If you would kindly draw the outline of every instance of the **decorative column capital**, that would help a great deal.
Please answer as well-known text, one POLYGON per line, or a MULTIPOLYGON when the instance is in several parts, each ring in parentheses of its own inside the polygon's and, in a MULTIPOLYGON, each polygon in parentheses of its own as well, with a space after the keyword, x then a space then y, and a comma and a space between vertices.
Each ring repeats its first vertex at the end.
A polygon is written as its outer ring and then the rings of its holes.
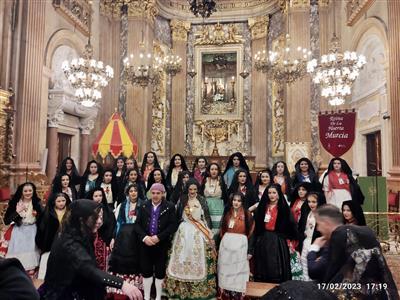
POLYGON ((84 134, 89 135, 93 129, 95 124, 94 118, 92 117, 87 117, 89 118, 81 119, 79 128, 81 129, 81 134, 84 134))
POLYGON ((175 20, 175 19, 170 21, 170 25, 172 33, 172 37, 173 41, 182 41, 186 42, 187 40, 187 35, 190 30, 191 24, 190 22, 179 20, 175 20))
POLYGON ((260 16, 253 18, 249 18, 248 21, 249 28, 251 32, 251 36, 252 40, 263 38, 267 36, 268 32, 269 16, 260 16))

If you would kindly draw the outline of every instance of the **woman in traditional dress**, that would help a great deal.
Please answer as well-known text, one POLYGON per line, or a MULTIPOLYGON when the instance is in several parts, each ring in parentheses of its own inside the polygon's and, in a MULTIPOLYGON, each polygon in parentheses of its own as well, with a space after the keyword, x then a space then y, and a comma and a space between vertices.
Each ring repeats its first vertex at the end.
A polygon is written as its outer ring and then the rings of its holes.
POLYGON ((178 180, 174 190, 172 193, 170 199, 168 200, 172 202, 175 204, 177 204, 180 198, 185 192, 187 190, 186 185, 186 184, 191 176, 189 175, 191 175, 189 171, 181 171, 178 176, 178 180))
MULTIPOLYGON (((139 198, 143 199, 146 197, 145 194, 145 186, 142 180, 142 178, 138 170, 134 169, 128 169, 125 178, 123 185, 124 187, 124 191, 125 191, 128 186, 135 183, 137 185, 139 194, 139 198)), ((120 196, 121 201, 125 201, 126 196, 125 192, 124 192, 124 196, 120 196)))
POLYGON ((64 193, 67 194, 70 200, 73 201, 77 199, 77 192, 75 186, 72 181, 70 175, 66 174, 60 174, 55 177, 52 184, 52 194, 60 193, 64 193))
POLYGON ((160 164, 159 164, 157 156, 155 152, 151 151, 150 151, 146 153, 145 152, 143 159, 143 161, 141 167, 141 173, 146 186, 147 188, 148 177, 151 172, 156 168, 160 168, 160 164))
POLYGON ((248 172, 249 174, 249 168, 244 157, 240 152, 237 152, 232 154, 229 158, 223 174, 223 177, 227 188, 230 188, 235 172, 240 168, 248 172))
POLYGON ((250 212, 254 212, 257 208, 264 192, 271 182, 272 180, 272 173, 270 169, 266 169, 264 170, 263 170, 258 173, 255 185, 255 190, 258 194, 258 198, 257 203, 256 203, 251 207, 249 209, 250 212))
POLYGON ((174 237, 165 281, 165 289, 169 299, 190 299, 194 300, 205 299, 216 299, 216 254, 211 229, 211 221, 205 199, 198 194, 199 186, 197 181, 193 178, 187 183, 188 193, 182 197, 178 207, 178 215, 182 220, 174 237))
POLYGON ((290 203, 291 184, 291 180, 288 168, 285 162, 283 161, 279 161, 274 164, 272 168, 273 182, 279 184, 281 187, 282 193, 283 193, 288 204, 290 203))
POLYGON ((171 193, 165 177, 165 173, 159 168, 155 168, 150 173, 148 177, 148 182, 146 190, 146 195, 147 199, 151 199, 151 193, 150 189, 153 184, 156 183, 162 183, 166 191, 165 199, 169 201, 169 200, 171 193))
POLYGON ((364 196, 359 186, 353 177, 352 172, 346 161, 340 158, 333 158, 330 162, 327 172, 323 179, 323 189, 325 194, 326 200, 328 204, 332 204, 336 206, 340 209, 344 200, 351 200, 355 201, 360 205, 362 205, 364 201, 364 196))
POLYGON ((100 185, 104 192, 106 197, 106 201, 111 211, 115 210, 115 203, 117 203, 118 196, 117 192, 118 190, 117 185, 115 181, 115 175, 112 169, 106 169, 103 174, 103 179, 101 184, 100 185))
POLYGON ((248 172, 242 169, 239 169, 239 170, 235 172, 230 188, 228 190, 228 194, 229 196, 237 192, 241 192, 244 195, 245 201, 244 205, 247 209, 251 207, 258 202, 258 197, 251 180, 251 178, 248 172))
POLYGON ((194 178, 198 181, 199 185, 203 185, 203 181, 206 176, 206 175, 208 164, 207 160, 205 156, 200 156, 196 158, 193 168, 192 173, 194 178))
POLYGON ((40 217, 42 212, 41 201, 36 192, 35 184, 27 182, 18 186, 16 193, 9 202, 4 218, 5 225, 9 225, 13 223, 9 229, 11 232, 11 236, 9 240, 6 258, 17 258, 22 264, 24 268, 31 277, 35 275, 36 269, 39 265, 40 254, 35 242, 35 238, 37 231, 37 221, 40 217))
POLYGON ((315 239, 321 236, 320 232, 316 228, 315 212, 319 206, 325 204, 325 200, 322 194, 314 191, 309 191, 306 196, 306 202, 300 218, 298 226, 299 236, 299 242, 298 249, 301 254, 301 262, 303 273, 303 280, 307 281, 311 280, 308 273, 308 264, 307 257, 311 246, 315 239))
POLYGON ((126 163, 126 169, 129 170, 134 169, 138 171, 139 174, 139 169, 138 164, 136 160, 136 159, 131 157, 131 158, 126 159, 125 165, 126 163))
POLYGON ((169 188, 174 189, 176 185, 178 178, 178 174, 183 171, 188 171, 188 169, 185 161, 183 156, 180 154, 176 154, 172 156, 168 169, 168 172, 166 178, 167 184, 171 187, 169 188))
POLYGON ((212 223, 212 229, 214 236, 214 240, 218 237, 220 226, 221 220, 227 200, 227 192, 225 183, 221 174, 221 169, 217 163, 211 163, 208 167, 207 174, 201 188, 201 194, 205 197, 208 207, 212 223))
POLYGON ((297 239, 297 227, 283 194, 279 184, 271 184, 267 189, 263 196, 257 209, 255 220, 255 234, 256 242, 254 254, 255 266, 255 281, 276 283, 280 283, 291 279, 292 275, 291 273, 290 256, 289 248, 286 241, 288 239, 293 240, 297 239))
POLYGON ((65 157, 61 163, 59 171, 57 175, 66 174, 68 174, 71 178, 72 185, 76 188, 76 185, 80 185, 81 183, 81 176, 80 176, 74 161, 71 157, 65 157))
POLYGON ((224 213, 221 224, 221 230, 220 235, 222 239, 219 249, 218 266, 218 282, 221 298, 229 300, 244 299, 246 289, 246 285, 249 280, 250 273, 249 262, 252 256, 252 242, 251 240, 254 228, 254 223, 250 212, 245 209, 244 204, 243 193, 236 193, 231 195, 229 204, 224 213))
POLYGON ((103 223, 98 231, 94 242, 94 246, 97 264, 100 269, 106 271, 107 269, 107 262, 110 251, 109 247, 115 231, 116 222, 115 217, 108 205, 105 194, 102 188, 99 187, 92 190, 89 195, 89 199, 90 199, 101 205, 103 213, 103 223))
MULTIPOLYGON (((121 277, 126 281, 134 283, 143 292, 143 278, 140 273, 140 268, 139 259, 140 259, 139 250, 140 242, 135 231, 135 224, 137 218, 141 212, 140 208, 146 200, 138 198, 138 188, 136 184, 132 184, 127 187, 126 194, 126 200, 119 204, 115 212, 116 222, 116 229, 115 240, 112 241, 112 252, 110 256, 109 267, 109 271, 114 275, 121 277)), ((109 288, 107 290, 109 294, 117 295, 121 295, 122 293, 121 289, 109 288)))
POLYGON ((100 187, 100 185, 102 181, 102 173, 103 169, 101 165, 102 164, 100 164, 94 160, 88 162, 86 169, 81 179, 81 183, 79 191, 79 194, 80 198, 87 198, 90 192, 95 188, 100 187))
POLYGON ((124 199, 119 200, 120 195, 124 195, 124 189, 123 182, 125 177, 126 171, 126 167, 125 163, 126 159, 124 156, 120 156, 116 159, 114 169, 115 178, 115 182, 117 189, 117 199, 115 199, 117 203, 121 203, 124 199))
POLYGON ((48 258, 50 253, 51 247, 56 235, 60 230, 65 217, 69 206, 71 201, 68 195, 64 193, 55 193, 50 196, 45 209, 43 213, 38 220, 37 225, 37 231, 35 240, 37 245, 41 252, 40 266, 39 270, 38 279, 43 280, 45 276, 46 272, 48 258))
POLYGON ((311 190, 315 191, 322 192, 322 186, 320 183, 317 175, 311 161, 308 158, 304 157, 298 160, 295 165, 295 173, 291 180, 292 182, 292 186, 293 188, 297 186, 298 184, 303 182, 307 182, 311 184, 311 190))
MULTIPOLYGON (((306 196, 311 188, 311 184, 308 182, 302 182, 297 185, 294 189, 291 198, 290 208, 295 221, 298 227, 299 221, 303 212, 306 211, 307 201, 306 196)), ((301 262, 301 257, 300 253, 296 249, 298 248, 299 240, 287 240, 290 253, 291 270, 292 276, 292 280, 303 280, 303 274, 301 262)))
POLYGON ((54 240, 47 267, 47 271, 44 284, 40 288, 42 299, 47 300, 87 299, 94 300, 104 300, 106 292, 106 286, 110 286, 121 289, 130 299, 141 300, 143 298, 139 290, 133 285, 116 276, 111 275, 99 269, 96 264, 93 242, 96 234, 102 223, 102 206, 94 201, 83 199, 73 201, 70 206, 71 211, 59 237, 54 240))
POLYGON ((362 226, 366 226, 366 222, 362 207, 356 202, 351 200, 347 200, 342 203, 342 212, 345 224, 352 224, 362 226))

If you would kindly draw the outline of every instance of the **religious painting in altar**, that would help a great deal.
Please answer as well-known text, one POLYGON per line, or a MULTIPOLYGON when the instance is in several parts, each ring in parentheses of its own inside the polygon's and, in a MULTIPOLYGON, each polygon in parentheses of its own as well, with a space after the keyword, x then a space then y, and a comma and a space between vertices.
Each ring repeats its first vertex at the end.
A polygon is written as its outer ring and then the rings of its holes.
POLYGON ((193 148, 192 155, 228 155, 236 151, 244 151, 244 143, 248 140, 249 128, 245 126, 243 113, 244 101, 244 82, 239 73, 243 70, 244 52, 244 40, 235 24, 217 24, 202 25, 200 30, 194 33, 195 37, 193 56, 193 64, 197 75, 194 79, 194 106, 193 148))
POLYGON ((198 72, 196 84, 195 119, 215 119, 216 117, 226 119, 242 119, 243 95, 243 80, 239 75, 242 66, 243 56, 243 49, 242 45, 224 45, 222 46, 195 46, 195 65, 198 72))

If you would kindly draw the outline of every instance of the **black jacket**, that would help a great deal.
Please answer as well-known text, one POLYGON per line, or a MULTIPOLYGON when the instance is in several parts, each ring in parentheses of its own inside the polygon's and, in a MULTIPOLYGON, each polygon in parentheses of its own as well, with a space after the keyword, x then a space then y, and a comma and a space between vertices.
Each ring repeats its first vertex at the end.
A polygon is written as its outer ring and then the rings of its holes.
POLYGON ((103 300, 105 295, 105 287, 110 286, 118 288, 122 287, 123 281, 121 278, 111 275, 97 268, 96 263, 93 244, 93 240, 89 241, 78 235, 69 232, 65 232, 54 241, 50 254, 47 266, 47 270, 45 280, 44 295, 43 299, 60 300, 80 299, 103 300))
MULTIPOLYGON (((161 243, 167 242, 168 244, 171 239, 177 228, 177 220, 176 216, 175 207, 173 203, 163 200, 161 203, 159 220, 158 221, 158 233, 157 235, 161 243)), ((142 205, 141 209, 141 213, 136 221, 138 226, 134 227, 137 233, 140 240, 142 241, 145 236, 149 235, 149 230, 152 208, 152 201, 148 200, 142 205)))
POLYGON ((41 250, 42 253, 51 251, 50 250, 53 242, 60 226, 60 224, 55 211, 52 209, 50 210, 46 210, 37 221, 37 231, 35 239, 37 247, 41 250))
POLYGON ((0 299, 5 300, 39 300, 39 295, 34 286, 32 281, 26 273, 22 265, 18 259, 14 258, 6 259, 0 257, 0 299))
POLYGON ((314 251, 309 251, 308 256, 307 254, 308 273, 309 277, 314 280, 318 282, 322 283, 325 275, 329 257, 329 249, 328 245, 323 246, 318 252, 314 251))

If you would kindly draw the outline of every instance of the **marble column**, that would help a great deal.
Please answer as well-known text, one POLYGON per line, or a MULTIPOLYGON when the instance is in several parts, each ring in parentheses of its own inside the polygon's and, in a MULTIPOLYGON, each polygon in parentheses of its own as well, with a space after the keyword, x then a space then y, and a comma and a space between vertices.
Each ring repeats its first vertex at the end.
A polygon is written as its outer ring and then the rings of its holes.
POLYGON ((171 113, 171 136, 171 154, 184 152, 185 144, 185 135, 186 113, 186 80, 187 72, 186 68, 187 60, 186 50, 187 42, 187 35, 190 29, 190 23, 188 22, 176 20, 171 20, 170 25, 172 33, 173 49, 175 55, 179 55, 182 59, 182 71, 172 78, 172 84, 171 113))
POLYGON ((41 158, 39 143, 41 134, 40 129, 41 102, 43 62, 42 58, 45 51, 45 42, 44 38, 45 28, 45 15, 46 1, 24 1, 19 3, 22 5, 22 17, 20 21, 22 25, 22 33, 20 55, 21 66, 19 70, 19 82, 16 93, 16 109, 17 113, 16 124, 16 138, 15 142, 16 148, 16 169, 27 169, 37 171, 41 168, 39 162, 41 158))
MULTIPOLYGON (((251 74, 252 84, 251 88, 252 98, 252 146, 252 155, 256 156, 255 163, 255 168, 260 169, 267 167, 267 152, 268 146, 267 135, 268 131, 266 118, 267 114, 268 93, 267 86, 267 74, 257 71, 253 65, 251 74)), ((251 40, 252 58, 258 51, 267 49, 267 39, 269 16, 259 16, 261 17, 251 18, 248 21, 249 28, 251 32, 251 40)))
MULTIPOLYGON (((310 102, 310 76, 305 76, 304 78, 293 83, 287 86, 286 118, 287 122, 286 131, 287 148, 296 143, 311 143, 311 125, 310 102)), ((310 4, 309 0, 300 1, 292 2, 289 13, 289 32, 291 39, 291 46, 294 51, 298 46, 305 48, 310 49, 310 4)))
POLYGON ((400 124, 400 100, 399 102, 400 94, 400 42, 399 38, 400 26, 400 1, 388 1, 388 31, 389 53, 389 71, 390 109, 390 117, 392 140, 392 166, 388 172, 390 176, 388 179, 388 188, 394 191, 400 191, 400 144, 399 140, 400 124))
MULTIPOLYGON (((126 122, 127 126, 137 140, 139 145, 139 149, 138 158, 140 159, 145 153, 151 149, 152 114, 152 98, 153 88, 150 83, 146 88, 134 85, 135 86, 130 85, 127 87, 126 108, 126 122)), ((138 46, 143 38, 144 46, 144 53, 153 53, 154 25, 154 20, 150 18, 137 16, 132 16, 128 15, 128 42, 127 55, 134 54, 134 64, 139 64, 139 55, 141 50, 138 46)))

